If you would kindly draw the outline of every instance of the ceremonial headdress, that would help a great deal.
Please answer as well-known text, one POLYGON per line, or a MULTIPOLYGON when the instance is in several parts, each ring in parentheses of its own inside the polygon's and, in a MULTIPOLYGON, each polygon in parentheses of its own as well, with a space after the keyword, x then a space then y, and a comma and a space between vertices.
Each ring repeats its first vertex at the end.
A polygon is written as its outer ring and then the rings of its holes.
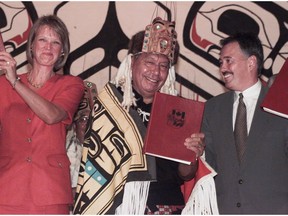
POLYGON ((142 49, 142 52, 151 52, 163 54, 167 56, 172 64, 173 64, 174 60, 174 53, 176 45, 177 39, 177 34, 175 30, 175 22, 171 22, 163 20, 159 17, 158 17, 153 20, 152 24, 146 26, 145 32, 142 49))
POLYGON ((128 109, 132 105, 136 106, 136 100, 134 94, 132 90, 132 80, 131 61, 131 57, 138 54, 143 53, 151 53, 162 54, 168 57, 170 62, 170 66, 168 76, 165 83, 161 88, 160 92, 165 93, 172 95, 177 95, 177 92, 175 88, 175 72, 174 65, 177 61, 179 50, 179 46, 177 43, 177 34, 175 30, 175 22, 171 22, 163 19, 159 17, 156 17, 151 24, 146 26, 145 31, 139 32, 130 39, 128 54, 119 67, 118 72, 113 82, 117 87, 120 86, 123 92, 123 99, 122 106, 128 109))

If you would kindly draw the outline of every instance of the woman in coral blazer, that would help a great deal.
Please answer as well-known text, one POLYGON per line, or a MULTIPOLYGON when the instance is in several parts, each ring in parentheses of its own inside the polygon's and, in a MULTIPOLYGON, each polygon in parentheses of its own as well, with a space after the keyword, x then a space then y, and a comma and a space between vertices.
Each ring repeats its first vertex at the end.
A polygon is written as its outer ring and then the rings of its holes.
POLYGON ((27 45, 27 58, 32 67, 30 71, 20 75, 16 75, 16 62, 8 52, 0 52, 0 69, 4 71, 5 75, 0 77, 1 92, 0 97, 0 188, 1 193, 0 200, 0 214, 69 214, 69 205, 73 203, 69 170, 70 163, 65 150, 66 128, 71 123, 84 91, 82 79, 73 76, 55 74, 64 65, 68 56, 70 48, 67 27, 57 16, 50 15, 41 17, 33 26, 30 32, 27 45))

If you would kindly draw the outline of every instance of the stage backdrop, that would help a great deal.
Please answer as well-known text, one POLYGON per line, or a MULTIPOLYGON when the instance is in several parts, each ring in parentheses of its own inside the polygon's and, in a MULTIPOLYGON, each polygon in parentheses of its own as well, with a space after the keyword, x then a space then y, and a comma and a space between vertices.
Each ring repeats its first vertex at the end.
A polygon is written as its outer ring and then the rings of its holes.
POLYGON ((70 33, 71 51, 64 73, 68 72, 83 79, 94 82, 99 90, 110 80, 114 77, 121 62, 126 55, 128 42, 132 35, 141 30, 157 16, 176 21, 176 29, 180 46, 180 58, 176 69, 177 89, 181 96, 204 101, 225 91, 218 69, 219 47, 219 40, 234 32, 241 30, 256 32, 259 36, 264 46, 265 63, 262 78, 265 82, 269 76, 278 72, 288 55, 288 5, 287 1, 271 2, 246 2, 220 2, 214 1, 206 2, 178 1, 174 2, 130 1, 118 1, 114 2, 102 1, 74 1, 68 2, 50 1, 40 1, 26 2, 9 1, 0 3, 0 27, 5 43, 5 47, 16 59, 18 63, 17 69, 19 74, 28 71, 25 50, 28 33, 33 23, 40 15, 55 14, 61 18, 66 24, 70 33))

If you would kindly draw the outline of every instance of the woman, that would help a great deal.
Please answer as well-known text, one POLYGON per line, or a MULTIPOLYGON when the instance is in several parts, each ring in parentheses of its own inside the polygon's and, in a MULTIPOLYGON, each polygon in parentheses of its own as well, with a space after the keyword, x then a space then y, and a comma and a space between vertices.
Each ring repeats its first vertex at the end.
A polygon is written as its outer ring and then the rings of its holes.
POLYGON ((57 16, 49 15, 38 19, 33 26, 29 35, 26 52, 31 68, 27 73, 16 75, 16 62, 8 52, 0 52, 0 69, 5 71, 5 75, 0 77, 1 94, 0 99, 0 168, 1 172, 0 179, 1 190, 0 203, 0 214, 69 214, 69 205, 73 203, 69 170, 70 163, 65 151, 66 127, 71 123, 84 91, 82 79, 72 76, 55 74, 65 65, 70 49, 68 31, 64 23, 57 16))
MULTIPOLYGON (((176 40, 176 33, 174 29, 174 23, 157 18, 147 27, 146 32, 142 31, 133 36, 129 45, 128 55, 121 65, 116 76, 114 84, 108 83, 98 94, 93 106, 91 122, 89 121, 82 153, 82 161, 77 186, 74 210, 74 214, 162 214, 161 208, 164 204, 168 214, 179 214, 184 206, 184 200, 181 191, 181 186, 184 180, 189 180, 193 178, 198 168, 198 164, 187 165, 162 159, 147 156, 143 153, 142 149, 151 109, 154 95, 159 91, 175 95, 173 76, 175 77, 173 66, 176 62, 179 52, 176 40)), ((204 146, 200 137, 191 137, 181 141, 191 152, 193 158, 193 150, 198 157, 203 154, 204 146)))

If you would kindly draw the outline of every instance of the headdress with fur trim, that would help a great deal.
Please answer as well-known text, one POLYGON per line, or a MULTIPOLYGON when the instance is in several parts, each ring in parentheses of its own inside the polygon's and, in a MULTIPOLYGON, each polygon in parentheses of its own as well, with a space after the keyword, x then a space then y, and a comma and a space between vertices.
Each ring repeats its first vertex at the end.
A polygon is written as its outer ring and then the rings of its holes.
POLYGON ((136 106, 136 100, 134 94, 132 90, 132 81, 131 60, 131 56, 142 53, 154 53, 166 55, 170 61, 170 66, 168 76, 165 82, 160 91, 160 92, 172 95, 177 95, 177 92, 175 88, 175 73, 174 64, 176 64, 179 52, 179 46, 177 42, 177 34, 175 30, 175 22, 172 22, 164 20, 159 17, 156 17, 151 24, 147 25, 144 31, 139 32, 133 36, 131 40, 130 39, 128 54, 125 59, 121 63, 117 74, 113 82, 118 88, 120 86, 123 92, 123 99, 122 106, 128 110, 132 105, 136 106))

